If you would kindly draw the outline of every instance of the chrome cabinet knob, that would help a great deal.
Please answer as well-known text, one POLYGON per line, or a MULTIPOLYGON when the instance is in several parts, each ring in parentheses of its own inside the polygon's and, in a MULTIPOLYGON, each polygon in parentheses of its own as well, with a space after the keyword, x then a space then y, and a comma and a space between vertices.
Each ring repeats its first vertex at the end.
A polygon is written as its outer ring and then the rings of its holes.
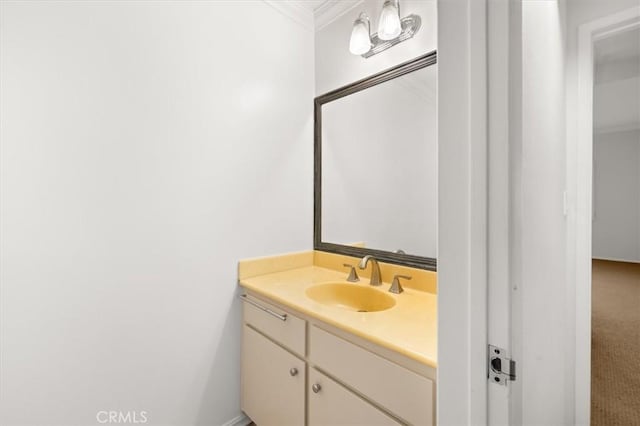
POLYGON ((292 376, 296 376, 298 373, 298 369, 294 367, 289 370, 290 375, 292 376))
POLYGON ((312 389, 314 393, 319 393, 321 389, 321 385, 316 383, 312 385, 312 389))

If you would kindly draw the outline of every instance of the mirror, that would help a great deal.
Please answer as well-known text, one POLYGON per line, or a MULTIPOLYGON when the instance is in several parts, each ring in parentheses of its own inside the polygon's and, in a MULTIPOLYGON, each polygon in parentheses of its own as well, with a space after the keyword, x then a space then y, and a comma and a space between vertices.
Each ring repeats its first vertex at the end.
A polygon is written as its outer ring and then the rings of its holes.
POLYGON ((378 260, 436 270, 437 246, 437 81, 436 51, 316 98, 315 103, 315 206, 314 243, 315 249, 357 256, 373 254, 378 260))

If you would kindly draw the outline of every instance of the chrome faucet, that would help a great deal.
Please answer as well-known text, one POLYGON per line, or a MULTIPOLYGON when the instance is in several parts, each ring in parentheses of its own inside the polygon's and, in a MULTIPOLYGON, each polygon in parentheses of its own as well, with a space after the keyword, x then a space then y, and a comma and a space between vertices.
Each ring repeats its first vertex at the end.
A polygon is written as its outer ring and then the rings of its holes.
POLYGON ((370 281, 370 285, 374 286, 378 286, 382 284, 380 268, 377 260, 371 255, 366 255, 368 256, 363 257, 358 266, 361 269, 365 269, 369 261, 371 261, 372 267, 372 271, 370 281))

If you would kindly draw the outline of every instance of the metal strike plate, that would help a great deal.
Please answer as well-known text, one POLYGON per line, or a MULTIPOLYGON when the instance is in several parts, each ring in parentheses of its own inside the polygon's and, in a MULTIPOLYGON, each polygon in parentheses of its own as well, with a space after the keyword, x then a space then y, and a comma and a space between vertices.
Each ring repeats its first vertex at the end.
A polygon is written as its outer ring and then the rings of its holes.
POLYGON ((516 378, 516 363, 508 357, 507 351, 501 348, 489 344, 488 351, 488 371, 489 381, 495 384, 506 386, 509 381, 514 381, 516 378))

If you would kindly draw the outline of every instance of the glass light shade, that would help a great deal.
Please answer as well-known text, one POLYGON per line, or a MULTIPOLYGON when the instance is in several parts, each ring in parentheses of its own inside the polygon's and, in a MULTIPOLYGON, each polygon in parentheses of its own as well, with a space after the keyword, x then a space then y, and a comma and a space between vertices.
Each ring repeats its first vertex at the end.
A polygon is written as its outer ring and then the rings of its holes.
POLYGON ((369 24, 368 18, 361 15, 354 23, 351 35, 349 49, 352 54, 357 55, 361 55, 369 51, 372 45, 370 37, 369 24))
POLYGON ((384 4, 380 16, 377 36, 382 40, 392 40, 399 36, 402 30, 399 13, 398 2, 393 0, 387 0, 384 4))

